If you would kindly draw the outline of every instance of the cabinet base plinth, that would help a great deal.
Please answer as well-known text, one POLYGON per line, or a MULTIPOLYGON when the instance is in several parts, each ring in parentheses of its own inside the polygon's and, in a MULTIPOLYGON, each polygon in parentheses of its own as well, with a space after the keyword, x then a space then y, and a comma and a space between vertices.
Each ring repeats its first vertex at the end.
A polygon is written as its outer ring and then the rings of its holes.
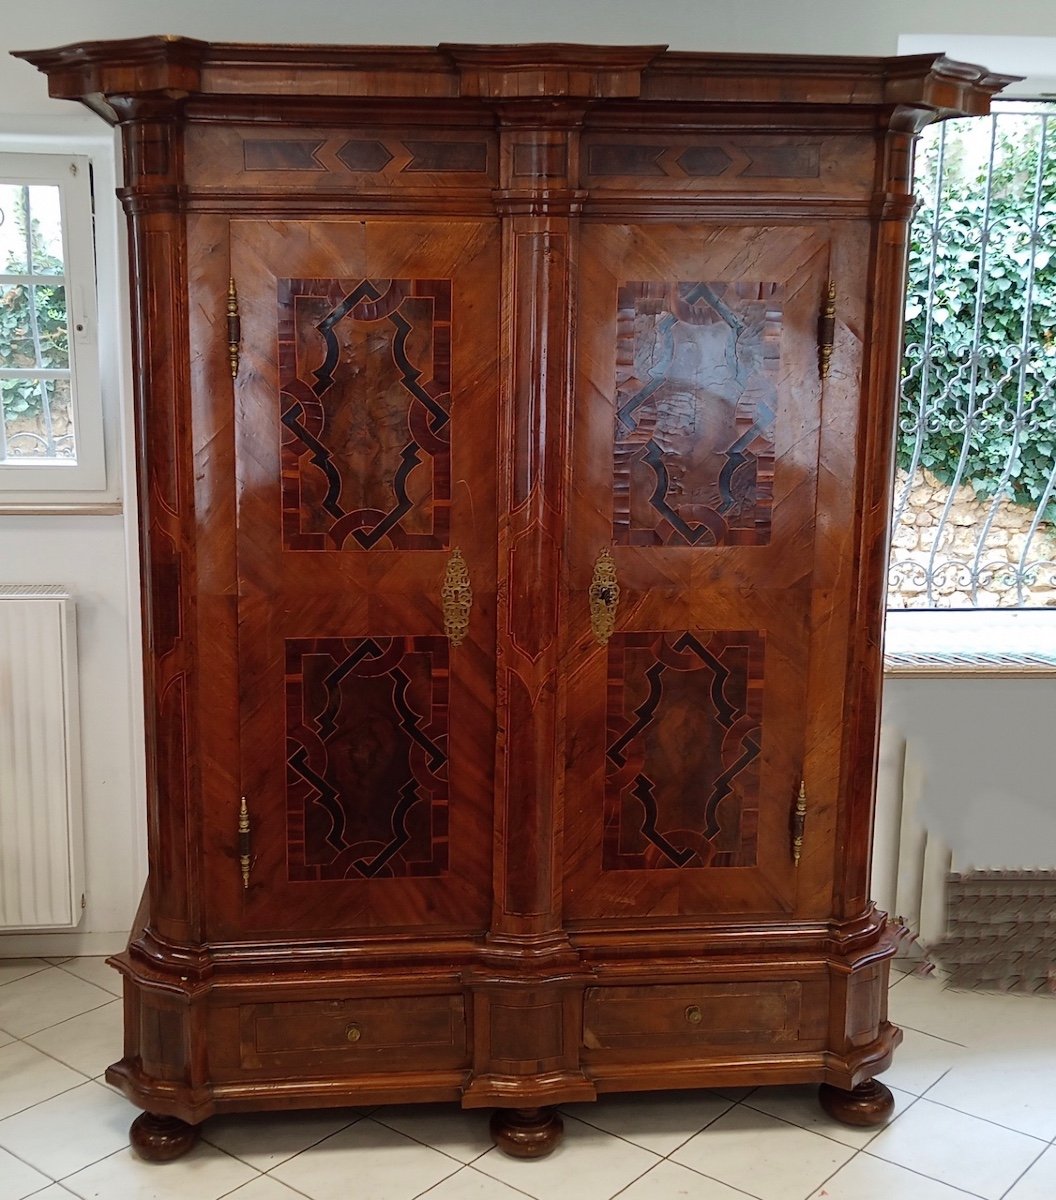
POLYGON ((853 1126, 866 1127, 884 1124, 890 1117, 894 1108, 894 1099, 892 1093, 885 1085, 874 1079, 865 1081, 849 1091, 837 1088, 828 1084, 822 1084, 819 1089, 819 1101, 825 1112, 842 1123, 853 1126))
POLYGON ((135 1152, 142 1158, 151 1162, 168 1162, 180 1157, 191 1149, 198 1140, 199 1128, 173 1117, 144 1112, 135 1119, 130 1128, 130 1143, 135 1152))
POLYGON ((563 1123, 555 1109, 547 1107, 518 1109, 499 1109, 495 1111, 490 1124, 491 1135, 496 1145, 509 1156, 520 1158, 537 1158, 546 1156, 554 1150, 563 1136, 563 1123))

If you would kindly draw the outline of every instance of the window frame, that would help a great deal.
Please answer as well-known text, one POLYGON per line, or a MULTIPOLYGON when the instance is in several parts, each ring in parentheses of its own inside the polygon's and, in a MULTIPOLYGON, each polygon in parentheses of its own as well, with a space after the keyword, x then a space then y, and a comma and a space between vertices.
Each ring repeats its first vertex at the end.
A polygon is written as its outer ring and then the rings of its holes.
POLYGON ((73 463, 0 460, 0 505, 6 510, 61 503, 94 503, 106 495, 108 483, 99 357, 98 312, 91 158, 87 155, 0 150, 0 182, 17 185, 58 186, 63 240, 64 281, 69 327, 71 399, 76 458, 73 463))

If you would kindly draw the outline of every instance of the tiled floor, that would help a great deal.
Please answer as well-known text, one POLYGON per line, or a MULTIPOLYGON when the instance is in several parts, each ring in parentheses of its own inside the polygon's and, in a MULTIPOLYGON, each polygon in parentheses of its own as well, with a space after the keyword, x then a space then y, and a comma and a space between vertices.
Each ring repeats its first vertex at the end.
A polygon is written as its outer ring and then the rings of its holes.
POLYGON ((142 1163, 127 1148, 127 1128, 136 1111, 99 1078, 121 1044, 118 977, 98 959, 0 960, 0 1200, 220 1200, 413 1200, 611 1200, 959 1200, 1056 1200, 1056 998, 950 992, 934 979, 897 976, 891 992, 892 1017, 906 1028, 906 1040, 885 1080, 896 1091, 897 1115, 884 1130, 856 1130, 834 1123, 818 1109, 812 1087, 629 1096, 566 1108, 564 1142, 550 1158, 534 1162, 511 1161, 490 1146, 486 1113, 434 1106, 223 1117, 206 1123, 202 1142, 185 1158, 164 1166, 142 1163))

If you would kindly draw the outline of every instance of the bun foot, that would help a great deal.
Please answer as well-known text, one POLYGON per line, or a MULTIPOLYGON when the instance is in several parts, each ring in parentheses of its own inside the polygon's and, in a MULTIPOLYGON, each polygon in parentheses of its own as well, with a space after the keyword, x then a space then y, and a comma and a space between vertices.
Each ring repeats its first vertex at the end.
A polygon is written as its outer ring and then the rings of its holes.
POLYGON ((868 1127, 882 1124, 888 1120, 894 1110, 894 1100, 891 1092, 886 1086, 874 1079, 864 1081, 849 1092, 824 1083, 819 1087, 819 1101, 823 1109, 836 1120, 851 1126, 868 1127))
POLYGON ((168 1162, 180 1157, 192 1148, 198 1139, 199 1128, 174 1117, 144 1112, 132 1122, 129 1135, 132 1148, 142 1158, 151 1162, 168 1162))
POLYGON ((517 1109, 497 1109, 493 1115, 490 1126, 492 1137, 496 1145, 509 1156, 520 1158, 539 1158, 547 1155, 555 1149, 563 1135, 563 1121, 552 1107, 517 1109))

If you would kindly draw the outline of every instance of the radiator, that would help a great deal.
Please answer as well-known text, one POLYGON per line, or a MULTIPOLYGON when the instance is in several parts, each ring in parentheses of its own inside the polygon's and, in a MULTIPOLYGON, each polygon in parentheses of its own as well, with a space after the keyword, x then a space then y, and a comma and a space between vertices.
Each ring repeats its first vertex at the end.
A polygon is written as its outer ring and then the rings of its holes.
POLYGON ((71 929, 79 923, 83 905, 83 849, 74 603, 62 586, 0 585, 0 930, 71 929))
POLYGON ((886 728, 882 730, 877 791, 873 892, 877 902, 916 940, 916 958, 941 939, 945 933, 947 883, 952 861, 951 848, 925 824, 920 806, 926 778, 917 756, 914 741, 886 728))

